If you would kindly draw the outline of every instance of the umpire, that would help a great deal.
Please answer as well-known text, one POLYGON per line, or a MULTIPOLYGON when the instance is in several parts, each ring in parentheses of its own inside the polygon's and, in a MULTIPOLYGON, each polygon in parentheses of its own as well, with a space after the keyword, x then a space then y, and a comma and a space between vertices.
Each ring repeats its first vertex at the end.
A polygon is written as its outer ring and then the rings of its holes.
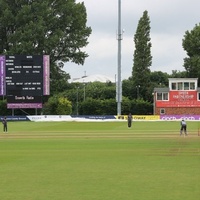
POLYGON ((132 122, 132 115, 133 114, 129 113, 128 118, 128 128, 131 128, 132 122))
POLYGON ((3 131, 6 132, 7 132, 7 120, 5 116, 2 121, 3 127, 3 131))

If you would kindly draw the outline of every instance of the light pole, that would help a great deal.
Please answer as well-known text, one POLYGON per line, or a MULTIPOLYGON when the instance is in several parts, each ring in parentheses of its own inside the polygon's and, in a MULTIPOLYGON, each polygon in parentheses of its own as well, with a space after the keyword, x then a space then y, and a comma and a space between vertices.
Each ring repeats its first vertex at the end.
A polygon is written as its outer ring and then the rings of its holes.
POLYGON ((155 92, 152 93, 153 99, 153 115, 155 115, 155 92))
POLYGON ((140 85, 138 85, 136 86, 137 90, 137 99, 139 99, 139 91, 140 85))
POLYGON ((117 115, 121 115, 121 108, 122 96, 122 92, 121 75, 121 42, 122 38, 121 23, 121 0, 118 0, 118 31, 117 35, 118 45, 118 76, 116 86, 117 90, 116 88, 117 95, 116 93, 117 99, 116 99, 117 101, 117 115))
POLYGON ((77 116, 79 113, 78 112, 78 108, 79 104, 78 106, 79 102, 79 92, 78 94, 79 90, 78 92, 79 88, 78 86, 77 88, 77 116))
POLYGON ((84 86, 83 90, 84 88, 84 102, 85 100, 85 95, 86 97, 85 88, 86 86, 84 82, 83 86, 84 86))

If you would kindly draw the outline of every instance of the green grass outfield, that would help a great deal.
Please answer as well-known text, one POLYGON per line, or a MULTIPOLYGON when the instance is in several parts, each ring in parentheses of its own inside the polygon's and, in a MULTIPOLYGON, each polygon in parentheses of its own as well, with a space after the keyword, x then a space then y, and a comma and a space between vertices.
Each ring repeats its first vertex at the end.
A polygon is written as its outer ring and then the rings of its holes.
POLYGON ((185 200, 195 200, 200 198, 200 136, 198 136, 198 130, 200 122, 191 122, 187 122, 189 135, 186 137, 179 137, 180 122, 134 122, 131 129, 127 129, 127 122, 8 122, 8 133, 4 133, 0 130, 0 199, 5 200, 185 200))

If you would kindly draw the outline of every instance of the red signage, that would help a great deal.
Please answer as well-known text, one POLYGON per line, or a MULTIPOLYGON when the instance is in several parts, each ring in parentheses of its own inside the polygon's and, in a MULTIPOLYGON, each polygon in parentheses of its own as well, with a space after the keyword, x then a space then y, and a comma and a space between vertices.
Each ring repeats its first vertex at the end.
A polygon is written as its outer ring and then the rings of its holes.
POLYGON ((170 91, 169 94, 169 100, 156 100, 156 107, 189 107, 200 107, 200 102, 197 97, 197 91, 170 91))

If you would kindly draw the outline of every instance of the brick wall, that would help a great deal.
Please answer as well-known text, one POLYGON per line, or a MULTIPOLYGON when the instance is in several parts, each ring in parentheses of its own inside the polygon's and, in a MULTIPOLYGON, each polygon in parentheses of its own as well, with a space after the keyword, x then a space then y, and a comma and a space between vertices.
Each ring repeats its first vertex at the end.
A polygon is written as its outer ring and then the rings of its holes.
MULTIPOLYGON (((188 108, 184 107, 178 108, 172 107, 174 108, 170 107, 172 108, 164 108, 165 110, 165 114, 168 115, 183 115, 181 114, 188 115, 200 115, 200 107, 190 108, 186 107, 188 108)), ((155 112, 156 115, 160 115, 160 109, 163 109, 161 108, 156 108, 155 110, 156 114, 155 112)))

